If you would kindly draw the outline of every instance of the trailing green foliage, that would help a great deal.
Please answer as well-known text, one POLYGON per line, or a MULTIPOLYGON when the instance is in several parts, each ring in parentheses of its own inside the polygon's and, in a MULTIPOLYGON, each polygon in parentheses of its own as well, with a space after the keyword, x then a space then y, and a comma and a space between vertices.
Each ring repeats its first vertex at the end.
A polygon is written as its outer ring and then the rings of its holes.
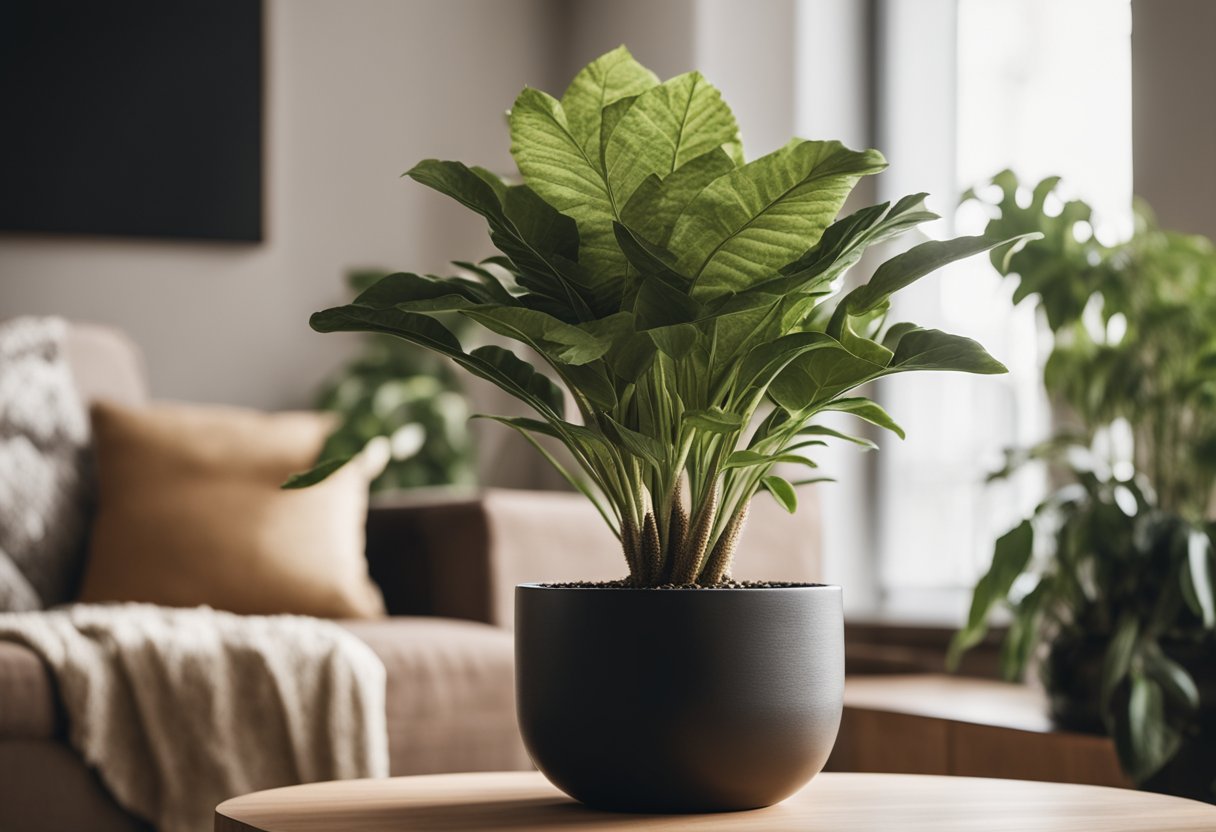
POLYGON ((461 162, 425 160, 405 174, 482 215, 500 255, 451 277, 392 274, 347 305, 314 314, 311 325, 319 331, 387 332, 440 353, 531 406, 536 418, 498 420, 527 436, 555 438, 569 450, 576 472, 550 460, 595 503, 621 541, 633 585, 714 584, 728 577, 733 550, 751 498, 762 488, 792 512, 797 502, 794 486, 772 470, 783 462, 815 467, 800 451, 841 435, 812 424, 819 412, 841 410, 903 435, 878 404, 848 394, 874 378, 914 370, 1005 371, 977 342, 884 319, 890 295, 948 262, 1011 242, 1005 236, 922 243, 881 265, 873 280, 834 303, 841 276, 867 249, 935 218, 918 195, 837 217, 854 184, 886 166, 877 150, 853 151, 834 141, 793 141, 769 155, 745 163, 734 117, 718 92, 695 72, 661 83, 621 47, 583 68, 559 100, 537 89, 524 89, 510 111, 511 150, 524 181, 516 185, 461 162), (485 347, 468 352, 435 316, 453 312, 529 349, 548 367, 543 372, 505 348, 485 347))
MULTIPOLYGON (((335 413, 339 422, 327 439, 319 458, 330 464, 314 469, 312 481, 319 481, 365 447, 375 437, 388 437, 392 454, 384 471, 371 483, 372 491, 389 491, 428 486, 473 484, 473 446, 468 428, 468 406, 450 367, 432 354, 394 337, 374 334, 366 338, 357 356, 326 381, 316 398, 317 408, 335 413)), ((346 280, 356 293, 366 290, 385 276, 385 272, 355 271, 346 280)), ((310 482, 292 480, 291 487, 305 487, 310 482)))
POLYGON ((990 570, 976 586, 969 619, 952 644, 951 663, 983 637, 990 612, 1003 605, 1012 615, 1001 658, 1009 678, 1020 676, 1039 644, 1050 644, 1052 653, 1043 664, 1048 686, 1064 696, 1091 696, 1116 744, 1125 770, 1139 782, 1158 772, 1194 731, 1199 698, 1195 681, 1170 652, 1216 655, 1212 541, 1216 531, 1211 510, 1216 474, 1216 253, 1208 240, 1158 230, 1144 206, 1140 205, 1133 237, 1108 246, 1092 235, 1090 206, 1076 200, 1048 213, 1057 178, 1043 180, 1019 206, 1019 183, 1007 170, 994 179, 1000 193, 987 233, 997 235, 1038 232, 1043 238, 1009 257, 993 249, 993 265, 1018 281, 1014 300, 1034 297, 1054 338, 1043 379, 1063 426, 1056 436, 1032 448, 1010 452, 1007 466, 993 477, 1005 477, 1028 463, 1046 463, 1061 486, 1038 506, 1033 516, 998 541, 990 570), (1083 674, 1068 665, 1093 645, 1102 652, 1101 684, 1087 693, 1071 684, 1083 674), (1131 459, 1111 459, 1112 428, 1132 436, 1131 459), (1037 538, 1040 558, 1030 557, 1037 538))

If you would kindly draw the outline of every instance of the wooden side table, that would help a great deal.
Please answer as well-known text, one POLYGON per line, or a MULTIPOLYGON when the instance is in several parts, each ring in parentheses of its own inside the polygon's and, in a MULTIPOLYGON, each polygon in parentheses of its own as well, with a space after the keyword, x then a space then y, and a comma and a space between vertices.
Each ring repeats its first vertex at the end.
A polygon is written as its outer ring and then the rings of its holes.
POLYGON ((1211 832, 1216 829, 1216 807, 1162 795, 1112 788, 1004 780, 936 776, 822 773, 800 792, 778 806, 747 812, 691 816, 611 814, 590 810, 565 797, 536 772, 435 775, 311 784, 260 792, 223 802, 216 810, 215 832, 399 832, 410 830, 597 830, 750 830, 816 832, 1060 832, 1211 832))

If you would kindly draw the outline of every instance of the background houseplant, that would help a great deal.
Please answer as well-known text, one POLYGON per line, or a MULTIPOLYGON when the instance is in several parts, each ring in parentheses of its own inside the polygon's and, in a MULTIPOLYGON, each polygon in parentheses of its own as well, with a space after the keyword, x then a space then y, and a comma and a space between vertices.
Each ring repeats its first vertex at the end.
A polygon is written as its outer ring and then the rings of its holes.
MULTIPOLYGON (((791 512, 796 508, 795 484, 773 473, 779 463, 816 468, 805 452, 831 438, 871 444, 813 422, 824 411, 844 411, 901 434, 879 405, 850 391, 876 378, 917 369, 1000 373, 1005 369, 971 339, 884 319, 890 295, 949 262, 1010 241, 993 235, 924 242, 878 266, 868 283, 840 296, 841 276, 870 248, 934 219, 919 194, 835 218, 856 181, 886 166, 879 152, 849 150, 836 141, 793 141, 767 156, 745 163, 734 117, 715 89, 694 71, 662 83, 620 47, 583 68, 560 99, 525 88, 509 113, 512 149, 523 184, 456 162, 426 160, 406 174, 484 216, 499 254, 479 264, 459 263, 462 277, 390 274, 361 293, 352 304, 316 313, 310 322, 319 331, 369 331, 394 335, 437 352, 528 404, 535 417, 489 416, 522 433, 544 453, 541 436, 562 442, 579 468, 575 472, 548 458, 597 508, 621 543, 628 577, 608 587, 520 585, 516 593, 516 679, 520 729, 536 765, 567 793, 594 806, 639 811, 702 811, 756 808, 785 798, 821 769, 835 739, 843 689, 843 621, 839 587, 741 587, 729 580, 732 556, 753 495, 765 489, 791 512), (493 345, 467 351, 438 317, 456 313, 540 356, 552 378, 509 349, 493 345), (657 587, 719 587, 725 591, 649 591, 657 587)), ((329 459, 291 484, 308 485, 343 464, 329 459)))
MULTIPOLYGON (((358 355, 324 383, 316 399, 317 408, 335 413, 340 421, 321 451, 321 459, 347 458, 357 453, 373 438, 383 436, 390 440, 391 458, 384 471, 372 483, 372 492, 445 485, 470 485, 474 482, 473 447, 467 425, 469 408, 449 365, 424 349, 391 336, 375 334, 368 336, 358 355)), ((383 271, 360 270, 349 273, 347 283, 358 294, 385 276, 383 271)))
POLYGON ((1090 207, 1076 200, 1049 212, 1057 179, 1043 180, 1020 206, 1018 181, 1007 171, 994 178, 1000 194, 988 234, 1041 233, 1043 237, 1006 260, 994 253, 994 266, 1018 281, 1014 302, 1034 296, 1053 337, 1044 377, 1060 426, 1055 436, 1034 448, 1011 452, 1003 476, 1030 462, 1049 463, 1057 487, 1022 524, 998 540, 991 568, 976 587, 968 622, 952 644, 952 660, 982 637, 991 609, 1003 605, 1013 613, 1001 659, 1006 676, 1019 677, 1040 644, 1049 648, 1041 667, 1057 718, 1073 726, 1110 731, 1126 772, 1137 781, 1209 797, 1216 766, 1210 752, 1214 688, 1216 665, 1212 497, 1216 476, 1216 253, 1208 240, 1161 231, 1141 205, 1132 238, 1109 246, 1093 237, 1090 207), (1186 749, 1207 747, 1208 753, 1192 761, 1186 749), (1181 751, 1184 759, 1163 774, 1163 767, 1181 751))

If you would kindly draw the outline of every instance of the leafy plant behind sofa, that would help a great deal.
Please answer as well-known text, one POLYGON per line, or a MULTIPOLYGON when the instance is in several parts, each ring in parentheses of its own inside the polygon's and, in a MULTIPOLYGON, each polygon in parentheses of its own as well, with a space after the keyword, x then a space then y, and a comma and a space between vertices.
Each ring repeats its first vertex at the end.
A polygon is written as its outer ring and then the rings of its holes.
MULTIPOLYGON (((482 215, 501 254, 478 264, 459 264, 469 276, 389 275, 346 306, 315 313, 311 322, 318 331, 369 331, 393 334, 443 355, 530 405, 534 418, 494 418, 532 440, 549 436, 567 447, 585 477, 555 465, 592 500, 622 544, 631 585, 718 584, 726 579, 751 497, 764 489, 793 512, 797 485, 774 472, 779 463, 811 470, 804 482, 817 479, 807 452, 830 438, 870 444, 814 423, 824 411, 845 411, 902 435, 896 423, 875 403, 850 391, 885 375, 918 370, 1000 373, 1005 369, 971 339, 885 319, 890 295, 951 261, 991 249, 1008 238, 983 236, 922 243, 880 265, 869 282, 839 298, 840 278, 868 249, 934 219, 919 194, 836 218, 856 181, 886 167, 877 150, 853 151, 834 141, 793 141, 771 154, 745 163, 735 119, 716 89, 695 71, 662 83, 621 47, 583 68, 559 100, 531 87, 520 93, 509 115, 512 150, 524 184, 510 184, 489 171, 451 161, 424 160, 406 174, 482 215), (536 352, 548 366, 548 376, 506 348, 486 345, 468 352, 436 317, 453 311, 536 352), (571 393, 577 416, 568 415, 560 382, 571 393)), ((333 462, 294 482, 308 485, 340 463, 333 462)))
POLYGON ((1093 710, 1114 737, 1124 769, 1139 782, 1155 775, 1197 729, 1198 688, 1186 663, 1193 656, 1216 656, 1211 504, 1216 477, 1216 251, 1208 240, 1159 230, 1145 206, 1139 206, 1133 238, 1106 246, 1092 235, 1090 207, 1081 201, 1065 202, 1057 213, 1047 208, 1059 179, 1040 181, 1025 204, 1018 205, 1019 183, 1008 170, 994 178, 1000 192, 987 234, 1039 233, 1044 237, 1005 260, 994 250, 993 265, 1017 281, 1014 301, 1034 297, 1053 336, 1043 380, 1065 427, 1037 447, 1011 452, 1001 478, 1030 462, 1047 461, 1061 485, 1036 508, 1033 515, 997 541, 992 566, 975 589, 969 620, 952 645, 952 661, 982 637, 990 611, 1004 605, 1013 616, 1003 647, 1002 667, 1009 678, 1020 676, 1040 643, 1052 646, 1043 669, 1058 712, 1093 710), (1119 433, 1130 434, 1134 454, 1122 461, 1112 450, 1119 433), (1086 683, 1087 664, 1094 665, 1093 684, 1086 683))

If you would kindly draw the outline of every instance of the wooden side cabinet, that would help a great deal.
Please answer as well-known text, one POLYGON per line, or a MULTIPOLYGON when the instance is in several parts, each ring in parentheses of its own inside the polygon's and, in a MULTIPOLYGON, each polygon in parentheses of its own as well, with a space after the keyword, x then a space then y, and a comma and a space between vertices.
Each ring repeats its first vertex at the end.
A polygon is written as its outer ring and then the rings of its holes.
POLYGON ((933 674, 854 676, 846 681, 844 714, 836 746, 825 770, 840 771, 955 775, 1127 787, 1132 785, 1120 770, 1112 741, 1105 737, 1058 730, 1050 722, 1043 692, 1022 685, 933 674))

